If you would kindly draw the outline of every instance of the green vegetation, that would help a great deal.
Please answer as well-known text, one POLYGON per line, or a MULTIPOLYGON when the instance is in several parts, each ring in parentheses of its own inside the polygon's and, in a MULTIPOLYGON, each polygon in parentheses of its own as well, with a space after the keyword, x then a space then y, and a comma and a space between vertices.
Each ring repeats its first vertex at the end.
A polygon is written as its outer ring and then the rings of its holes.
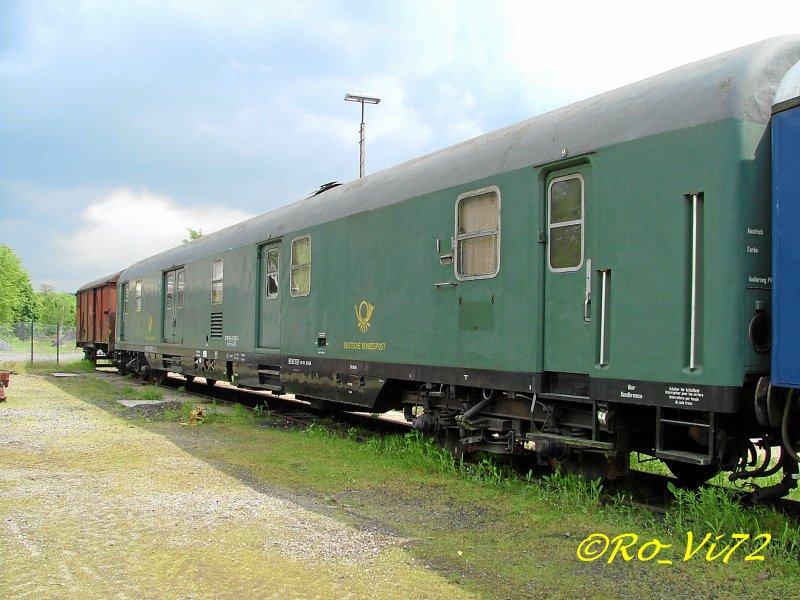
MULTIPOLYGON (((383 437, 321 420, 304 429, 284 428, 263 409, 251 412, 240 406, 206 406, 206 421, 191 427, 183 427, 197 401, 183 396, 182 403, 156 417, 135 421, 190 453, 256 487, 265 486, 287 496, 305 498, 304 503, 348 523, 390 530, 408 541, 409 553, 466 591, 483 598, 534 597, 644 597, 653 598, 685 596, 700 588, 707 597, 789 597, 797 591, 800 527, 769 506, 743 507, 730 491, 714 487, 686 490, 670 486, 674 502, 666 514, 653 513, 632 504, 622 492, 610 498, 601 485, 559 472, 530 472, 523 478, 494 456, 481 456, 473 463, 458 460, 417 432, 383 437), (744 559, 752 552, 755 560, 744 559)), ((128 393, 111 382, 88 377, 56 380, 56 384, 76 396, 107 408, 110 396, 128 393)))
POLYGON ((673 509, 667 513, 664 524, 665 529, 673 533, 689 531, 703 531, 715 536, 732 532, 748 533, 750 538, 744 541, 743 548, 750 552, 759 546, 759 538, 767 533, 771 537, 770 548, 772 554, 790 560, 796 560, 800 553, 800 527, 788 523, 784 517, 768 506, 752 506, 743 511, 741 503, 736 500, 731 490, 714 486, 705 486, 695 490, 681 489, 670 483, 669 488, 675 499, 673 509))
MULTIPOLYGON (((35 322, 34 328, 33 351, 35 357, 51 356, 54 361, 57 353, 74 353, 76 349, 74 331, 74 326, 70 327, 64 326, 61 330, 60 345, 56 346, 58 331, 56 325, 43 325, 35 322)), ((8 352, 25 355, 29 359, 31 348, 30 323, 0 324, 0 340, 4 341, 4 346, 0 350, 0 362, 3 362, 3 353, 8 352)))
MULTIPOLYGON (((118 414, 124 413, 128 410, 118 402, 122 400, 163 400, 165 396, 165 389, 150 385, 141 385, 141 381, 120 385, 114 385, 131 380, 121 378, 115 373, 99 373, 92 362, 86 359, 80 359, 57 364, 53 362, 37 362, 33 364, 29 362, 3 363, 5 368, 15 372, 48 376, 55 372, 77 374, 96 374, 98 376, 55 378, 56 385, 76 395, 82 399, 97 404, 118 414)), ((14 391, 13 376, 8 393, 12 395, 14 391)), ((163 419, 161 407, 158 412, 158 417, 163 419)))
MULTIPOLYGON (((720 472, 707 482, 711 485, 736 490, 751 489, 757 486, 763 488, 780 483, 783 477, 783 471, 779 470, 778 472, 768 477, 762 477, 751 480, 739 480, 735 483, 729 479, 730 473, 726 471, 720 472)), ((670 471, 664 463, 657 459, 646 455, 631 454, 631 469, 662 475, 671 475, 670 471)), ((800 486, 790 491, 788 497, 795 500, 800 500, 800 486)), ((770 464, 774 465, 776 461, 777 449, 770 464)))
POLYGON ((35 319, 38 323, 55 324, 59 323, 73 325, 76 321, 76 299, 75 295, 65 292, 57 292, 50 286, 42 284, 39 292, 36 294, 38 307, 35 319))
POLYGON ((182 244, 186 244, 190 242, 202 238, 203 234, 201 229, 195 230, 191 228, 187 228, 187 230, 189 237, 182 240, 182 244))
MULTIPOLYGON (((78 373, 95 372, 96 368, 94 364, 89 360, 85 359, 67 360, 57 365, 53 359, 53 362, 39 362, 32 364, 28 361, 10 362, 0 362, 4 367, 18 373, 45 374, 56 372, 71 373, 78 373)), ((114 373, 115 378, 117 373, 114 373)))
POLYGON ((76 300, 75 295, 65 292, 56 292, 52 286, 42 284, 40 293, 33 292, 29 275, 18 256, 6 244, 0 244, 0 271, 3 275, 3 280, 0 286, 0 323, 36 322, 50 324, 62 323, 75 324, 76 300))
POLYGON ((29 320, 36 315, 36 302, 28 273, 24 268, 21 261, 9 246, 0 243, 0 271, 3 275, 3 280, 0 286, 0 323, 6 323, 29 320))
POLYGON ((158 388, 149 386, 139 389, 135 389, 131 386, 124 386, 121 391, 127 397, 138 399, 154 401, 158 400, 162 400, 164 396, 164 391, 158 388))

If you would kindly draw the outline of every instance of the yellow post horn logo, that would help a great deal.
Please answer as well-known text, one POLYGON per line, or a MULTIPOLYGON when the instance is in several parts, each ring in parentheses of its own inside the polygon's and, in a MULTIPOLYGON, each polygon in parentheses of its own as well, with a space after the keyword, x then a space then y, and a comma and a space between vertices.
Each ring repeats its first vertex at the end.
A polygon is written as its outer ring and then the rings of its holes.
POLYGON ((361 303, 355 306, 355 310, 358 321, 358 327, 362 333, 366 333, 371 325, 370 320, 375 307, 365 300, 364 299, 361 303))

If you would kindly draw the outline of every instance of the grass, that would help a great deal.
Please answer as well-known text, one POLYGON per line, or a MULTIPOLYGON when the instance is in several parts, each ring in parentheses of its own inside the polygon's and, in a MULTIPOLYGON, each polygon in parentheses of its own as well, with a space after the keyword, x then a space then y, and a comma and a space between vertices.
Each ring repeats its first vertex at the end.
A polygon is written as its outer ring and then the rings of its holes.
POLYGON ((742 508, 726 490, 692 492, 675 488, 675 505, 664 517, 630 507, 622 497, 611 503, 601 502, 601 485, 558 472, 537 479, 533 474, 523 481, 500 462, 488 456, 473 464, 458 461, 416 431, 403 436, 373 437, 365 443, 354 443, 351 431, 337 431, 317 422, 303 431, 273 437, 273 432, 249 432, 227 428, 214 430, 214 439, 229 435, 227 447, 212 450, 213 460, 235 465, 257 479, 281 483, 282 487, 321 496, 344 516, 356 516, 389 524, 414 541, 417 555, 483 597, 507 597, 526 589, 534 596, 546 588, 558 596, 616 597, 622 580, 629 596, 658 597, 668 589, 691 589, 700 581, 710 596, 726 596, 732 578, 741 579, 744 592, 789 596, 799 571, 797 561, 799 528, 769 507, 742 508), (632 532, 639 541, 633 550, 633 561, 619 557, 614 562, 582 563, 576 554, 582 540, 601 531, 611 539, 632 532), (674 571, 639 558, 636 552, 652 539, 670 547, 660 555, 675 565, 674 571), (727 542, 734 533, 750 536, 729 561, 707 559, 733 547, 727 542), (772 533, 763 561, 744 562, 744 558, 764 542, 756 537, 762 533, 772 533), (695 535, 690 560, 684 560, 689 530, 695 535), (600 572, 587 567, 602 564, 600 572))
MULTIPOLYGON (((307 497, 310 503, 344 521, 389 528, 410 541, 412 555, 464 589, 484 598, 529 597, 674 597, 701 588, 708 597, 746 596, 791 597, 800 569, 798 563, 800 528, 769 507, 742 507, 728 490, 709 487, 691 491, 672 487, 673 507, 661 516, 633 507, 621 493, 613 500, 602 499, 603 487, 560 472, 519 477, 502 460, 486 455, 471 463, 458 460, 418 432, 386 437, 372 436, 358 429, 317 422, 303 430, 283 430, 260 426, 269 420, 269 412, 211 406, 204 423, 190 429, 176 425, 186 421, 195 402, 188 398, 178 409, 164 412, 163 420, 139 423, 197 456, 252 485, 280 489, 284 495, 307 497), (587 563, 577 556, 592 534, 628 542, 636 535, 627 561, 623 549, 608 563, 614 544, 598 559, 587 563), (760 560, 743 560, 763 543, 760 534, 772 535, 760 560), (732 549, 732 535, 749 536, 725 563, 723 551, 732 549), (654 548, 653 539, 668 547, 647 561, 654 548), (686 546, 695 551, 686 561, 686 546)), ((59 379, 56 384, 85 399, 110 397, 112 384, 92 378, 59 379)))
MULTIPOLYGON (((164 399, 165 393, 163 389, 155 386, 130 385, 118 386, 102 379, 91 377, 80 377, 78 378, 66 378, 57 380, 58 385, 68 391, 75 392, 82 398, 96 402, 109 402, 115 406, 119 400, 144 400, 155 401, 164 399)), ((4 368, 12 370, 12 372, 39 375, 49 375, 55 372, 80 374, 85 373, 95 373, 95 366, 91 361, 83 359, 59 363, 39 362, 31 364, 30 362, 5 364, 4 368)), ((11 383, 8 393, 13 395, 14 378, 12 374, 11 383)), ((113 374, 118 381, 124 381, 113 374)))
POLYGON ((135 388, 132 386, 125 386, 120 389, 123 395, 127 398, 139 399, 153 401, 158 401, 163 399, 164 395, 164 391, 156 387, 135 388))
MULTIPOLYGON (((729 478, 730 473, 725 471, 719 473, 710 479, 708 483, 715 486, 742 491, 751 490, 757 487, 766 487, 780 483, 783 477, 783 471, 779 470, 776 474, 762 478, 739 480, 733 483, 729 478)), ((630 465, 632 469, 662 475, 673 475, 664 463, 659 460, 646 455, 632 454, 630 465)), ((787 496, 791 499, 800 501, 800 485, 791 490, 787 496)), ((771 464, 775 463, 774 457, 771 464)))
MULTIPOLYGON (((55 335, 52 339, 46 338, 44 339, 34 338, 33 349, 34 356, 51 355, 54 357, 58 352, 63 353, 74 353, 80 351, 75 344, 74 338, 70 341, 63 341, 58 349, 55 343, 55 335)), ((0 352, 0 360, 2 360, 4 352, 20 354, 18 353, 24 353, 30 356, 31 348, 31 340, 21 340, 13 336, 5 340, 11 346, 11 350, 4 351, 0 352)))
POLYGON ((54 359, 52 362, 44 361, 31 364, 30 360, 16 361, 5 361, 0 353, 0 368, 20 373, 42 374, 56 372, 69 372, 73 373, 88 372, 95 372, 95 366, 92 362, 84 358, 78 359, 63 360, 57 364, 54 359))

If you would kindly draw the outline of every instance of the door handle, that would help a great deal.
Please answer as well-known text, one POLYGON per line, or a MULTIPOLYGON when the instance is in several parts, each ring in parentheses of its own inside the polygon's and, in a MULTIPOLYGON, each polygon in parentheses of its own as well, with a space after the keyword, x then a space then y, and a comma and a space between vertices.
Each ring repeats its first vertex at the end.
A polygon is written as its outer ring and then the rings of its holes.
POLYGON ((590 306, 591 302, 591 295, 592 273, 591 267, 592 261, 588 258, 586 261, 585 290, 584 307, 584 322, 591 322, 590 306))

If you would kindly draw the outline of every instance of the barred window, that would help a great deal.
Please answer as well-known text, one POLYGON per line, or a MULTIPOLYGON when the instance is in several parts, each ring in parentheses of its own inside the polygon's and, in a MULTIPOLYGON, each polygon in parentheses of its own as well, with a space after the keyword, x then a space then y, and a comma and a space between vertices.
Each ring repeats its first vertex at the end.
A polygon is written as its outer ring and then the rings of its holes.
POLYGON ((295 297, 308 295, 310 291, 311 269, 311 244, 309 235, 296 239, 292 241, 291 252, 291 270, 290 274, 291 292, 291 296, 295 297))
POLYGON ((473 279, 494 277, 498 273, 500 264, 500 195, 498 187, 489 187, 459 195, 456 205, 455 267, 457 279, 473 279))
POLYGON ((129 313, 129 285, 127 282, 122 284, 123 309, 123 313, 129 313))
POLYGON ((549 249, 548 254, 549 268, 555 272, 580 270, 583 260, 583 243, 584 221, 583 217, 584 201, 584 188, 582 176, 576 174, 554 179, 550 182, 548 190, 548 209, 549 249))
POLYGON ((212 304, 222 304, 223 300, 223 277, 224 273, 223 268, 223 259, 217 259, 212 264, 211 296, 212 304))

